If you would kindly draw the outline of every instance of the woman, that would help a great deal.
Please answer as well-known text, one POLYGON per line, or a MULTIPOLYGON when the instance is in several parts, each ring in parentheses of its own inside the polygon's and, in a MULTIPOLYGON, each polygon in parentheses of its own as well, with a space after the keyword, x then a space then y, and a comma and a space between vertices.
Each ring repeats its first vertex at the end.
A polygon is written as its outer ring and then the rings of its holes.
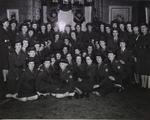
POLYGON ((8 94, 6 96, 7 98, 12 97, 14 97, 15 98, 17 94, 17 92, 18 82, 19 82, 22 71, 25 69, 26 65, 26 57, 21 50, 21 41, 16 41, 15 45, 15 49, 11 54, 10 52, 9 59, 9 66, 10 64, 9 69, 8 75, 7 79, 8 78, 7 82, 8 94))
POLYGON ((150 40, 150 34, 148 32, 148 28, 147 24, 142 24, 141 27, 141 31, 142 35, 140 36, 138 41, 137 42, 137 70, 140 75, 142 84, 143 89, 144 88, 148 88, 146 87, 150 88, 150 67, 149 69, 150 63, 150 57, 149 53, 150 49, 150 43, 149 38, 150 40))
POLYGON ((35 64, 34 59, 30 58, 29 58, 27 62, 27 67, 23 73, 22 74, 20 79, 18 91, 18 95, 16 99, 23 102, 30 101, 38 99, 38 96, 36 92, 37 92, 36 89, 35 84, 37 76, 37 73, 35 69, 35 64))

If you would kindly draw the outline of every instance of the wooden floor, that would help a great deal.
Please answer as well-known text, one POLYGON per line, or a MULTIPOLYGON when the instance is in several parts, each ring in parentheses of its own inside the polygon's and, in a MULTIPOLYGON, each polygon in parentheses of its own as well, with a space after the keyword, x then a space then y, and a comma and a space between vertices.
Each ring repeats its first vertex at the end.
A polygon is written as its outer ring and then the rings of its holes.
POLYGON ((66 98, 62 99, 57 99, 51 96, 50 96, 46 98, 42 98, 36 101, 29 102, 23 103, 15 100, 9 99, 7 99, 1 100, 0 105, 0 118, 12 118, 16 119, 19 118, 30 119, 34 118, 39 119, 54 119, 60 118, 67 119, 133 119, 138 120, 136 119, 145 120, 149 118, 150 118, 150 90, 148 90, 137 88, 132 88, 122 93, 112 93, 108 95, 105 97, 99 97, 92 95, 91 94, 89 98, 76 99, 74 98, 70 99, 66 98))

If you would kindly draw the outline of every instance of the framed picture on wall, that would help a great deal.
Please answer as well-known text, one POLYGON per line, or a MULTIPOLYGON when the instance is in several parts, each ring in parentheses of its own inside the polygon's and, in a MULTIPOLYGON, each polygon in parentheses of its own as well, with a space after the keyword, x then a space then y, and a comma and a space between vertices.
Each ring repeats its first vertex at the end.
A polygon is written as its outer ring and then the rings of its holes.
POLYGON ((7 17, 9 20, 14 19, 18 21, 19 23, 19 10, 17 9, 7 9, 7 17))
POLYGON ((125 22, 133 20, 132 19, 132 7, 130 6, 109 6, 109 23, 112 23, 110 22, 115 20, 120 21, 125 21, 125 22))

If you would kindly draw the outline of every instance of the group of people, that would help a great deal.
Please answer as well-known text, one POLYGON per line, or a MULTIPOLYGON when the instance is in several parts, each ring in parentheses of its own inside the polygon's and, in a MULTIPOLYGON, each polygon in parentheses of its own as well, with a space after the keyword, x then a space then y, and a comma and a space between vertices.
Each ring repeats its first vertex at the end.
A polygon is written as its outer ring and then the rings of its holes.
POLYGON ((104 96, 111 92, 116 91, 120 92, 132 84, 137 84, 144 88, 150 88, 150 57, 149 53, 150 47, 150 35, 148 29, 148 25, 144 23, 139 25, 128 22, 127 23, 114 21, 110 24, 106 24, 103 22, 99 22, 99 24, 89 23, 86 24, 86 31, 82 31, 82 27, 80 24, 76 24, 73 29, 71 25, 66 25, 63 32, 60 31, 58 24, 52 25, 51 23, 39 24, 35 21, 25 21, 19 25, 16 20, 3 19, 1 22, 0 31, 0 68, 3 77, 3 81, 6 85, 7 92, 6 97, 9 98, 13 98, 21 101, 36 100, 40 96, 44 96, 51 95, 57 98, 71 97, 74 96, 77 98, 88 97, 92 93, 100 96, 104 96))

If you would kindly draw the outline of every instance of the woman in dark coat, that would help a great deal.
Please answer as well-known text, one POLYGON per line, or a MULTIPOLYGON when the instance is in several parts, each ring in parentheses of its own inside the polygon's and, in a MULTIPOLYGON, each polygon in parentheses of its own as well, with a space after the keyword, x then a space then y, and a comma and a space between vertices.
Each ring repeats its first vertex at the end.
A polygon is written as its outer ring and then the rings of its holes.
POLYGON ((14 47, 16 39, 17 33, 18 35, 17 25, 17 21, 15 20, 11 20, 10 23, 10 32, 11 40, 10 38, 11 46, 14 47))
POLYGON ((72 96, 71 97, 75 95, 74 90, 74 86, 72 85, 74 85, 72 72, 68 66, 68 61, 65 59, 61 59, 60 63, 59 64, 60 68, 59 75, 59 79, 58 77, 59 81, 60 87, 61 88, 57 89, 58 90, 54 93, 51 94, 57 98, 61 98, 68 97, 72 96))
POLYGON ((26 39, 28 40, 28 32, 27 34, 28 30, 28 25, 24 23, 24 24, 21 25, 21 30, 16 37, 17 41, 18 40, 24 41, 22 40, 26 39))
POLYGON ((26 65, 26 58, 25 54, 21 51, 21 41, 16 41, 15 45, 15 49, 14 52, 10 53, 9 58, 9 70, 7 78, 8 78, 7 82, 8 94, 7 93, 6 97, 15 97, 15 96, 17 92, 18 83, 23 70, 25 69, 26 65))
POLYGON ((9 24, 8 19, 3 19, 2 22, 2 29, 0 26, 0 58, 1 56, 0 61, 0 69, 2 70, 3 78, 3 79, 5 83, 7 79, 6 77, 8 73, 9 65, 9 59, 8 61, 9 53, 10 39, 9 32, 9 28, 8 30, 9 24))
POLYGON ((142 87, 145 88, 150 87, 150 66, 149 68, 150 64, 150 57, 149 53, 150 49, 150 34, 148 32, 148 26, 146 24, 142 24, 141 27, 141 31, 142 35, 140 36, 138 41, 137 42, 137 68, 138 72, 141 76, 142 87))
POLYGON ((35 84, 37 76, 37 72, 34 68, 35 66, 34 59, 30 58, 32 59, 28 59, 27 66, 27 67, 23 73, 22 74, 20 78, 20 81, 18 87, 18 94, 17 99, 20 101, 25 102, 29 100, 30 102, 30 100, 34 100, 38 99, 38 96, 36 92, 37 92, 36 89, 35 84))
POLYGON ((98 90, 99 94, 97 95, 100 95, 104 96, 112 92, 113 92, 113 91, 115 87, 119 88, 119 90, 122 90, 123 86, 122 88, 122 78, 124 77, 122 73, 123 73, 123 70, 122 66, 119 61, 117 61, 115 57, 117 56, 112 52, 110 50, 108 53, 108 60, 106 65, 105 65, 103 70, 101 71, 104 71, 100 73, 102 74, 103 72, 103 79, 101 79, 101 81, 98 87, 100 88, 97 88, 96 87, 98 86, 94 86, 94 89, 95 87, 97 92, 98 90))
POLYGON ((85 77, 86 78, 85 74, 86 76, 85 71, 86 73, 85 64, 83 64, 82 59, 82 57, 80 56, 76 56, 76 62, 73 68, 73 76, 75 89, 77 94, 76 95, 77 97, 81 97, 83 94, 83 93, 87 91, 87 89, 85 86, 84 88, 86 81, 85 77))
POLYGON ((133 82, 134 76, 134 70, 133 72, 134 68, 133 70, 134 62, 134 58, 131 51, 128 49, 127 50, 126 43, 124 40, 121 40, 120 43, 120 48, 117 52, 117 58, 123 66, 125 71, 124 76, 125 76, 124 81, 126 85, 132 84, 130 83, 133 82))
POLYGON ((48 56, 47 59, 46 57, 42 67, 40 69, 37 77, 36 84, 36 90, 37 90, 39 95, 43 95, 45 96, 50 94, 51 93, 56 92, 54 91, 58 88, 57 87, 54 83, 53 85, 53 75, 52 75, 53 73, 51 69, 50 68, 51 62, 50 64, 50 59, 48 56))
POLYGON ((94 63, 93 65, 93 61, 91 57, 90 56, 86 56, 86 66, 85 71, 86 69, 85 77, 86 75, 85 80, 86 78, 85 85, 86 89, 87 87, 87 91, 83 94, 86 94, 84 95, 88 97, 90 92, 92 92, 95 79, 96 75, 95 73, 96 69, 96 67, 94 63))

